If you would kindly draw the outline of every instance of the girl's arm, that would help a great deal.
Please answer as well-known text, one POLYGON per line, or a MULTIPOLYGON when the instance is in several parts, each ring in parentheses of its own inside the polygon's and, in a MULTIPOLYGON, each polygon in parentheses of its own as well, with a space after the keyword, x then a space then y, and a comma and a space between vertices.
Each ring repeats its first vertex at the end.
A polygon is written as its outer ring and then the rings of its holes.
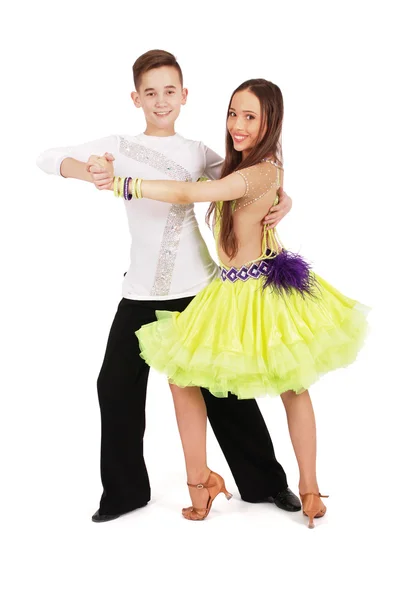
MULTIPOLYGON (((171 204, 190 204, 200 202, 213 202, 234 200, 243 197, 247 189, 246 183, 243 177, 237 173, 233 173, 220 180, 203 182, 187 182, 163 180, 142 180, 141 188, 142 196, 151 199, 171 204)), ((103 157, 92 156, 88 162, 91 175, 97 188, 113 190, 113 182, 114 168, 112 162, 103 157)), ((129 192, 133 194, 134 180, 131 179, 129 192)))
MULTIPOLYGON (((237 173, 233 173, 221 180, 202 182, 159 181, 143 180, 142 182, 141 189, 143 197, 171 204, 189 204, 201 202, 213 202, 234 200, 243 197, 246 191, 246 184, 243 178, 237 173)), ((131 187, 133 187, 133 181, 130 181, 131 187)))
MULTIPOLYGON (((233 173, 220 180, 203 182, 187 182, 164 180, 140 180, 140 192, 139 196, 171 204, 187 205, 199 202, 214 202, 239 200, 238 209, 265 196, 271 191, 276 195, 279 184, 279 173, 276 167, 267 162, 262 166, 253 166, 233 173)), ((114 170, 112 162, 105 157, 92 156, 89 161, 89 168, 97 188, 110 190, 114 189, 114 170)), ((137 198, 138 186, 138 179, 130 179, 128 192, 133 198, 137 198)), ((271 207, 275 198, 269 196, 269 208, 271 207)), ((122 181, 115 182, 121 193, 122 181)))

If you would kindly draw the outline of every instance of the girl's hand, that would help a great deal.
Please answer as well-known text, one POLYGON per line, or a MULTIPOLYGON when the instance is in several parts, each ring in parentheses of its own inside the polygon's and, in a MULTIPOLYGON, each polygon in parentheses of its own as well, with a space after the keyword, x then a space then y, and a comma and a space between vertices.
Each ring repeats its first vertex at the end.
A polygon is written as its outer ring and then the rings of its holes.
POLYGON ((87 162, 87 170, 91 173, 93 182, 96 188, 100 190, 112 190, 113 186, 114 168, 113 163, 114 159, 114 155, 107 153, 102 157, 94 155, 90 156, 87 162))
POLYGON ((282 188, 279 188, 278 193, 279 199, 279 203, 271 208, 268 213, 263 220, 262 223, 268 225, 267 229, 271 229, 275 228, 282 219, 288 214, 292 207, 292 199, 284 192, 282 188))

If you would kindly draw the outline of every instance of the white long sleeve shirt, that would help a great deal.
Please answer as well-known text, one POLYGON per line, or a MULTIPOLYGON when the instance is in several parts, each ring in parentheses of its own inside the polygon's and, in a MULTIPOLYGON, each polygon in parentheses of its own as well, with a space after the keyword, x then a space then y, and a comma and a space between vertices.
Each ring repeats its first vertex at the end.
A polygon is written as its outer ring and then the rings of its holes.
MULTIPOLYGON (((144 198, 139 200, 123 201, 125 205, 132 239, 130 267, 123 281, 123 297, 128 299, 151 300, 175 299, 195 295, 213 280, 219 269, 212 259, 201 235, 192 205, 178 205, 163 203, 144 198)), ((80 145, 47 150, 38 157, 37 164, 45 173, 60 175, 60 165, 67 156, 86 163, 90 155, 102 155, 107 151, 115 156, 114 167, 116 176, 128 176, 154 180, 167 179, 187 181, 194 181, 204 175, 211 179, 219 179, 223 159, 201 142, 186 139, 178 134, 168 137, 157 137, 141 134, 136 136, 114 135, 80 145)))

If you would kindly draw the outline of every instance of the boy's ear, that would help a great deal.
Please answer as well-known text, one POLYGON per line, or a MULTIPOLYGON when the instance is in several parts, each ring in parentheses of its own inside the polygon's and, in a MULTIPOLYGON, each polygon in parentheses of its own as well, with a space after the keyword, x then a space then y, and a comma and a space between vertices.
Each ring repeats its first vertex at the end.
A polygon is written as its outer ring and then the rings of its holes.
POLYGON ((131 94, 131 97, 134 103, 134 104, 137 108, 141 108, 141 103, 139 95, 139 93, 135 91, 134 90, 131 94))
POLYGON ((184 105, 186 104, 188 95, 188 90, 187 88, 183 88, 182 91, 182 97, 181 104, 184 105))

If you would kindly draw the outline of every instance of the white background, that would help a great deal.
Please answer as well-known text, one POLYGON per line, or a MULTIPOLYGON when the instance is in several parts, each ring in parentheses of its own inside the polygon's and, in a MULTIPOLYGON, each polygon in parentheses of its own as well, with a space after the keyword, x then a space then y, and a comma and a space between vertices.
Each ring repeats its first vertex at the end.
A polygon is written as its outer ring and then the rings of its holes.
MULTIPOLYGON (((399 549, 399 413, 400 327, 396 284, 399 271, 399 173, 400 105, 396 2, 201 2, 99 2, 15 3, 3 13, 1 115, 3 182, 1 210, 2 303, 1 538, 4 548, 1 583, 4 600, 32 598, 51 599, 214 598, 333 598, 398 597, 397 551, 389 552, 390 541, 399 549), (372 307, 370 337, 355 366, 329 375, 312 388, 318 426, 318 470, 321 492, 330 494, 327 516, 310 532, 301 514, 290 515, 271 505, 250 505, 242 502, 212 433, 209 438, 209 464, 224 476, 235 497, 230 503, 217 499, 210 517, 203 523, 186 523, 179 512, 188 503, 184 468, 171 400, 163 377, 153 374, 149 382, 145 450, 152 486, 151 505, 109 524, 95 525, 90 520, 100 498, 99 455, 100 427, 96 383, 129 256, 129 234, 123 205, 85 183, 46 176, 34 166, 38 153, 50 147, 80 143, 115 133, 134 134, 144 130, 142 114, 131 105, 132 65, 138 55, 154 47, 169 50, 178 57, 190 95, 176 130, 223 153, 225 114, 231 91, 245 79, 264 76, 281 87, 285 104, 284 136, 285 186, 295 206, 278 231, 287 246, 310 258, 316 271, 348 295, 372 307)), ((292 489, 297 492, 297 468, 280 399, 263 399, 259 402, 292 489)), ((212 249, 211 233, 201 227, 212 249)))

